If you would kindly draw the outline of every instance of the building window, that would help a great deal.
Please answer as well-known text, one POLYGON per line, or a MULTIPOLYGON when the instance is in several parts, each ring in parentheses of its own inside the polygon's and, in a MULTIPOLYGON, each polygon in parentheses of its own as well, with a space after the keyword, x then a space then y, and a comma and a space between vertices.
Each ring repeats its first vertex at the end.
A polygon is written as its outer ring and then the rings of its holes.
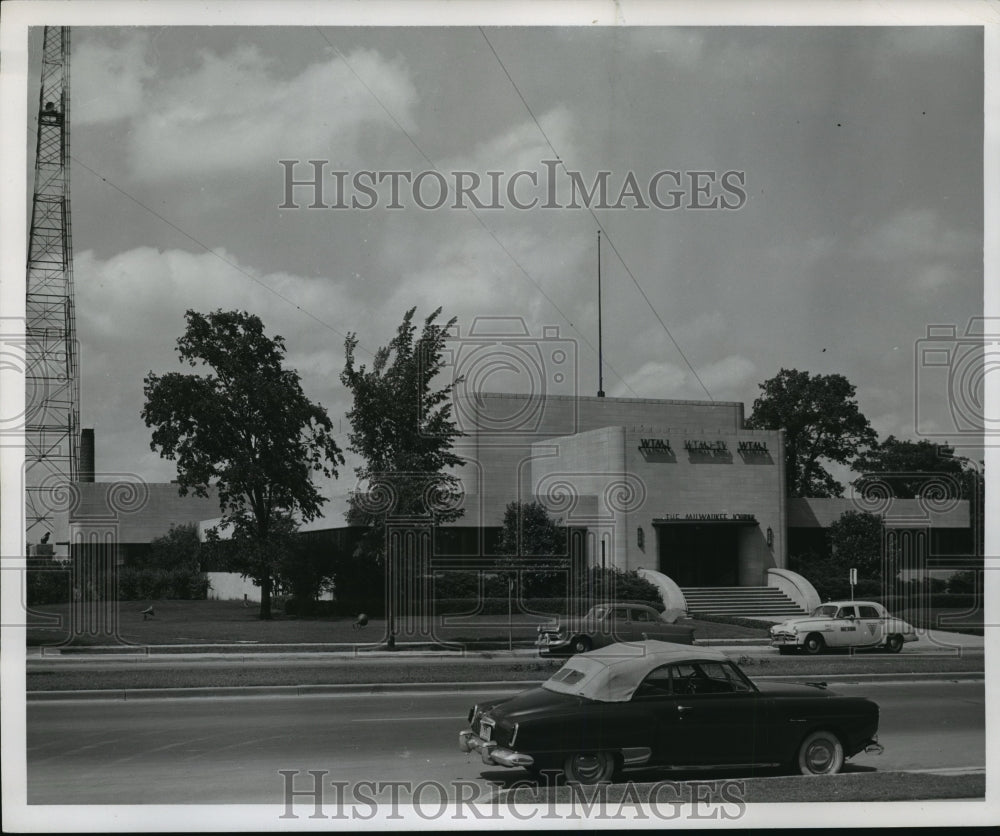
POLYGON ((766 541, 768 546, 773 548, 773 543, 774 539, 773 535, 773 531, 769 526, 766 531, 766 541))
POLYGON ((637 533, 637 545, 640 550, 644 550, 645 540, 644 531, 642 527, 639 527, 637 533))

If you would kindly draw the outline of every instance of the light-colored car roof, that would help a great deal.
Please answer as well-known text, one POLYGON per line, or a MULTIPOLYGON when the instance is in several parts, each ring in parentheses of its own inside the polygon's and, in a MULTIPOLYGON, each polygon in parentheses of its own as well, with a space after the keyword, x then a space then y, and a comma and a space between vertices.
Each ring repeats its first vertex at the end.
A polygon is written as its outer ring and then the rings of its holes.
POLYGON ((881 606, 876 602, 860 600, 839 600, 835 601, 828 601, 824 602, 819 606, 845 606, 858 605, 877 606, 881 606))
POLYGON ((697 661, 727 662, 727 657, 720 651, 654 640, 617 643, 573 657, 542 686, 548 690, 605 702, 627 702, 644 678, 651 670, 664 664, 697 661))

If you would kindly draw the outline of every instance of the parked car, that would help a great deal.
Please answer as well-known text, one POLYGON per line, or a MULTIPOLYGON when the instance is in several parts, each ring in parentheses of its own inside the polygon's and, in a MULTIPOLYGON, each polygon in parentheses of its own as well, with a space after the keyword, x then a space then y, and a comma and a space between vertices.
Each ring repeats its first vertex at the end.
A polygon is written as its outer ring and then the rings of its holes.
POLYGON ((609 781, 627 770, 657 768, 686 771, 724 768, 750 770, 788 766, 808 775, 837 774, 846 759, 862 751, 882 753, 877 738, 879 707, 867 698, 840 696, 820 684, 754 683, 720 651, 655 641, 610 645, 572 658, 546 682, 508 699, 475 705, 468 714, 469 727, 459 733, 459 750, 479 753, 484 764, 525 768, 537 778, 549 770, 563 772, 568 780, 588 784, 609 781))
POLYGON ((880 603, 866 601, 839 601, 826 603, 816 608, 811 615, 792 618, 770 627, 771 645, 783 652, 802 650, 811 654, 818 654, 829 648, 871 648, 882 647, 891 652, 899 652, 905 643, 918 640, 914 628, 906 622, 889 614, 880 603))
POLYGON ((556 653, 562 652, 583 653, 618 642, 639 641, 650 639, 690 645, 694 640, 694 629, 689 626, 670 622, 651 606, 631 603, 615 603, 595 606, 581 618, 570 618, 562 620, 554 626, 539 625, 536 645, 540 650, 556 653))

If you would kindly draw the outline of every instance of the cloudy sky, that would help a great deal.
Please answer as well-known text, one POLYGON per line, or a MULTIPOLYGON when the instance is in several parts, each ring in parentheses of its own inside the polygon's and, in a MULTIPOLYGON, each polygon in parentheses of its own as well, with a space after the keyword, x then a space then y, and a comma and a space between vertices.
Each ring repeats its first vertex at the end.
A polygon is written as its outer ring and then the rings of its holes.
MULTIPOLYGON (((554 326, 577 364, 570 390, 597 393, 597 228, 603 226, 605 389, 610 396, 744 401, 749 413, 760 383, 783 367, 843 374, 856 386, 861 408, 881 436, 939 432, 955 443, 946 369, 920 366, 919 343, 930 325, 955 325, 960 336, 983 302, 983 41, 976 28, 304 28, 78 28, 73 31, 72 198, 78 326, 82 357, 82 425, 96 427, 98 471, 168 481, 174 468, 149 450, 149 432, 140 419, 144 374, 181 369, 173 352, 186 309, 240 308, 259 314, 270 332, 283 335, 308 393, 340 423, 350 402, 339 380, 345 334, 354 330, 367 351, 388 342, 407 307, 423 315, 441 305, 467 336, 477 317, 520 317, 533 337, 554 326), (546 192, 521 175, 512 196, 536 208, 517 209, 505 190, 517 171, 556 173, 560 205, 570 204, 568 170, 588 184, 607 171, 608 208, 541 208, 546 192), (324 160, 324 200, 336 202, 334 171, 345 171, 346 194, 373 208, 310 209, 311 189, 295 190, 300 209, 283 208, 285 170, 278 160, 300 160, 295 178, 311 175, 307 160, 324 160), (444 173, 448 200, 433 211, 439 181, 425 176, 419 202, 403 180, 396 210, 385 179, 374 198, 350 188, 357 172, 436 171, 444 173), (499 209, 454 208, 457 171, 480 176, 479 200, 488 205, 490 176, 500 185, 499 209), (660 209, 648 197, 650 179, 667 170, 657 182, 660 209), (632 176, 640 193, 617 198, 632 176)), ((498 371, 486 383, 493 390, 524 388, 515 371, 498 371)), ((334 491, 354 487, 349 469, 334 491)))

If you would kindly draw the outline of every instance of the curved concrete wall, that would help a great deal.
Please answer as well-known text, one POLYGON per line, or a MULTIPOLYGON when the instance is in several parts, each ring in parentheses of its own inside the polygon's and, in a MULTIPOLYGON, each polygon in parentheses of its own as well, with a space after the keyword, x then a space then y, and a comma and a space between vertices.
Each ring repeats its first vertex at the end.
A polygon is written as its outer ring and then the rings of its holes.
POLYGON ((669 577, 661 572, 644 568, 638 568, 637 574, 655 585, 659 591, 666 610, 679 610, 686 613, 687 609, 686 599, 679 586, 669 577))
POLYGON ((820 597, 810 582, 801 575, 786 569, 777 569, 773 568, 767 570, 767 585, 775 587, 779 589, 809 614, 822 603, 820 597))

